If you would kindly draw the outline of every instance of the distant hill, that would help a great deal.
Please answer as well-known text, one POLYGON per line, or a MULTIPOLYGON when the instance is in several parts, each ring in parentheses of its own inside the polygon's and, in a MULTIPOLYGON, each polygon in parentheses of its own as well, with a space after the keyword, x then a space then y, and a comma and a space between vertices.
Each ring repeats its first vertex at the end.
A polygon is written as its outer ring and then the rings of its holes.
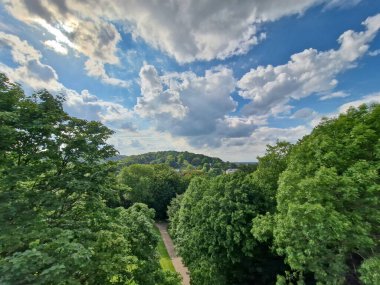
POLYGON ((106 160, 108 161, 120 161, 126 158, 128 156, 124 155, 118 155, 111 157, 106 160))
POLYGON ((174 168, 179 169, 202 169, 206 170, 215 169, 225 170, 231 168, 236 168, 237 166, 233 163, 225 162, 219 158, 206 156, 206 155, 187 152, 169 151, 159 151, 157 152, 151 152, 143 154, 138 155, 124 156, 119 156, 111 159, 114 160, 118 160, 122 164, 126 165, 137 164, 166 164, 174 168))

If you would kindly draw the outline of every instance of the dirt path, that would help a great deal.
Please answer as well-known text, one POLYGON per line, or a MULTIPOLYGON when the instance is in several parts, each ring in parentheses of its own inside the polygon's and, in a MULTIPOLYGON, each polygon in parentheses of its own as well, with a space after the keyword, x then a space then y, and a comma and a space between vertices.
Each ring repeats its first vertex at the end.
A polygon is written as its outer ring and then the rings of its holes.
POLYGON ((182 284, 185 285, 190 285, 190 279, 189 274, 187 269, 184 265, 182 261, 181 257, 177 256, 175 252, 174 245, 172 240, 168 233, 167 228, 167 223, 163 223, 161 222, 156 224, 160 232, 162 238, 164 242, 166 248, 171 259, 175 269, 182 277, 182 284))

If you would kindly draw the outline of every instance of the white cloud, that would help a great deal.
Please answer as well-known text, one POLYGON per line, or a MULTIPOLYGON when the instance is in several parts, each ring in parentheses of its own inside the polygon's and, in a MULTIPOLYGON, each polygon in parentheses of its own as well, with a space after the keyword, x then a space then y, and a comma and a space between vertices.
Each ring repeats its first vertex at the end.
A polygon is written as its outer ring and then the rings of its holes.
POLYGON ((362 1, 360 0, 330 0, 330 1, 326 3, 326 8, 330 8, 341 7, 345 8, 346 7, 351 7, 356 5, 362 1))
POLYGON ((0 42, 1 46, 8 48, 12 49, 11 50, 12 57, 15 62, 19 64, 25 64, 33 60, 38 60, 41 58, 41 54, 38 51, 28 44, 28 42, 24 40, 25 41, 22 40, 18 37, 14 35, 5 33, 0 31, 0 42))
POLYGON ((274 66, 270 65, 266 66, 260 66, 251 70, 240 79, 238 85, 241 90, 240 95, 245 98, 253 100, 250 104, 246 105, 243 111, 247 114, 256 114, 275 113, 275 109, 285 105, 292 99, 300 99, 315 93, 320 93, 324 94, 330 92, 338 83, 336 76, 346 70, 355 66, 357 60, 366 53, 369 47, 368 45, 376 35, 380 27, 380 14, 369 18, 363 22, 367 30, 361 32, 347 31, 340 36, 338 40, 340 47, 336 50, 332 50, 321 52, 314 49, 307 49, 302 52, 292 55, 290 61, 284 65, 274 66))
POLYGON ((344 98, 349 96, 351 95, 347 93, 342 91, 338 91, 336 92, 328 93, 324 95, 321 96, 320 99, 322 101, 331 99, 336 98, 344 98))
POLYGON ((126 88, 130 86, 131 82, 127 80, 123 80, 109 76, 105 70, 104 64, 100 61, 89 58, 85 63, 85 71, 86 69, 88 75, 91 76, 98 78, 103 82, 108 84, 122 87, 126 88))
MULTIPOLYGON (((116 0, 112 1, 106 0, 93 1, 57 0, 3 0, 11 14, 20 20, 30 24, 42 26, 55 36, 57 42, 68 45, 73 49, 95 60, 111 64, 117 63, 117 44, 120 40, 120 35, 112 23, 116 22, 124 25, 124 30, 131 33, 135 39, 140 38, 152 46, 163 51, 182 63, 197 60, 223 59, 238 54, 244 54, 254 45, 265 38, 265 34, 260 31, 260 26, 265 23, 277 20, 285 16, 304 13, 310 7, 324 3, 331 6, 347 6, 347 1, 334 0, 332 5, 330 0, 254 0, 245 0, 237 2, 225 0, 193 1, 176 0, 163 2, 159 1, 146 1, 132 0, 128 1, 116 0)), ((360 0, 349 0, 349 4, 356 4, 360 0)))
POLYGON ((320 114, 310 109, 299 110, 291 115, 292 106, 288 103, 292 99, 300 99, 319 92, 322 100, 348 96, 343 92, 331 92, 337 84, 336 76, 340 73, 355 66, 357 60, 366 53, 369 48, 368 44, 375 36, 380 27, 380 14, 363 21, 366 28, 363 32, 346 31, 337 39, 340 44, 339 49, 320 52, 314 49, 309 49, 291 56, 291 60, 287 64, 278 66, 260 66, 243 76, 237 85, 241 88, 240 95, 252 101, 243 107, 243 116, 229 116, 235 109, 237 103, 229 96, 234 90, 234 82, 232 71, 224 67, 206 71, 204 76, 198 76, 191 72, 173 73, 160 76, 153 66, 144 66, 140 72, 142 96, 135 107, 135 111, 142 116, 153 119, 157 130, 164 131, 169 131, 172 135, 185 137, 190 145, 198 147, 220 147, 231 138, 235 143, 240 138, 246 138, 261 126, 266 124, 269 117, 274 116, 285 115, 292 119, 302 119, 315 122, 320 114))
POLYGON ((148 2, 130 1, 124 5, 120 5, 120 13, 129 21, 133 35, 143 39, 151 45, 162 50, 172 56, 179 62, 190 62, 196 60, 224 59, 233 55, 246 53, 251 47, 263 39, 259 30, 260 26, 264 23, 277 20, 284 16, 295 14, 301 14, 311 6, 330 1, 316 0, 306 0, 302 1, 294 0, 283 1, 279 0, 247 0, 238 2, 223 0, 203 1, 205 2, 176 0, 164 3, 151 1, 148 2))
POLYGON ((67 55, 68 53, 68 49, 64 46, 58 42, 54 40, 48 40, 44 42, 44 45, 48 48, 58 53, 63 55, 67 55))
POLYGON ((153 65, 144 65, 140 72, 141 89, 142 97, 138 98, 137 104, 134 111, 143 117, 152 119, 155 123, 157 130, 163 131, 167 131, 176 136, 185 136, 191 144, 199 146, 212 145, 219 145, 220 141, 223 136, 250 135, 249 130, 253 130, 255 120, 252 118, 234 118, 226 116, 235 110, 237 103, 231 98, 230 94, 234 91, 236 83, 231 70, 225 67, 218 67, 211 70, 206 70, 204 76, 198 76, 192 72, 172 73, 160 76, 153 65))
POLYGON ((98 99, 95 95, 90 94, 87 90, 83 90, 80 94, 74 90, 69 89, 59 82, 57 73, 51 66, 41 63, 41 54, 27 42, 14 35, 0 32, 0 47, 4 47, 10 49, 13 61, 20 66, 12 68, 0 62, 0 68, 11 80, 25 85, 33 89, 46 89, 54 93, 61 93, 65 95, 66 99, 64 105, 65 109, 72 115, 90 120, 97 120, 109 125, 120 126, 125 125, 132 117, 132 112, 120 104, 98 99))
POLYGON ((89 75, 99 77, 104 83, 126 87, 130 86, 127 82, 119 79, 113 78, 107 75, 104 69, 104 64, 119 64, 119 59, 117 55, 117 46, 121 39, 121 35, 117 30, 114 25, 100 18, 92 17, 93 8, 87 7, 85 11, 83 4, 74 3, 79 1, 62 1, 58 0, 54 1, 40 0, 32 1, 26 0, 20 1, 5 1, 6 8, 14 17, 31 25, 42 27, 44 29, 54 37, 54 40, 48 40, 44 42, 45 46, 61 54, 66 55, 69 47, 78 54, 82 54, 87 57, 93 62, 97 62, 97 64, 102 70, 101 74, 94 72, 91 65, 85 65, 89 75))
MULTIPOLYGON (((110 141, 113 144, 124 154, 139 154, 147 151, 170 150, 185 150, 220 157, 225 160, 234 161, 256 161, 256 156, 262 156, 265 152, 267 144, 275 144, 278 139, 295 143, 304 136, 310 133, 313 127, 320 122, 322 117, 336 117, 339 113, 346 112, 350 106, 357 107, 364 103, 368 104, 380 102, 380 93, 374 93, 357 100, 347 103, 338 108, 336 112, 322 115, 310 109, 300 109, 298 116, 296 111, 292 116, 308 117, 307 114, 312 114, 313 119, 305 125, 301 125, 294 127, 284 128, 280 128, 265 126, 266 122, 266 117, 256 118, 254 123, 258 127, 251 131, 249 136, 239 137, 231 137, 225 136, 220 139, 220 145, 216 148, 212 145, 206 145, 201 148, 196 144, 194 146, 191 141, 183 137, 174 136, 168 132, 158 131, 154 129, 150 129, 139 131, 125 131, 121 130, 117 131, 110 141)), ((239 118, 230 118, 226 124, 237 126, 241 123, 245 124, 245 119, 239 118)))
POLYGON ((376 50, 370 51, 368 54, 371 56, 376 56, 380 55, 380 49, 378 49, 376 50))
POLYGON ((181 101, 180 97, 179 90, 171 89, 163 90, 163 83, 154 66, 150 65, 144 65, 141 69, 139 74, 141 83, 141 91, 142 97, 137 99, 137 104, 135 108, 136 112, 140 114, 143 117, 158 117, 166 114, 172 117, 181 119, 186 115, 187 109, 181 101))
POLYGON ((304 108, 297 110, 297 111, 289 117, 292 119, 299 119, 308 120, 313 119, 316 115, 317 117, 318 113, 312 109, 310 108, 304 108))
POLYGON ((89 120, 96 120, 113 127, 120 127, 126 124, 126 122, 131 121, 133 117, 132 112, 120 104, 98 99, 98 97, 89 93, 88 90, 83 90, 80 94, 73 90, 65 89, 64 93, 66 100, 64 104, 65 109, 70 115, 89 120))
POLYGON ((174 137, 168 132, 163 132, 151 128, 143 130, 135 130, 117 129, 114 135, 110 138, 109 142, 117 148, 121 154, 131 155, 134 154, 138 154, 148 151, 176 150, 181 151, 186 150, 190 151, 197 152, 197 150, 189 145, 184 138, 180 137, 174 137))
POLYGON ((0 67, 1 71, 7 74, 10 79, 17 82, 24 83, 35 89, 47 88, 48 89, 58 90, 63 87, 58 81, 58 76, 54 69, 51 66, 44 64, 40 61, 42 57, 39 51, 35 49, 26 41, 14 35, 0 32, 0 47, 2 46, 5 48, 10 49, 13 61, 19 66, 12 68, 0 62, 0 67))
POLYGON ((363 97, 363 98, 353 101, 346 103, 340 106, 338 110, 339 113, 343 113, 347 111, 350 107, 354 107, 356 108, 363 104, 371 105, 372 104, 376 103, 380 103, 380 92, 372 94, 363 97))
POLYGON ((249 136, 256 127, 268 124, 267 123, 267 116, 260 116, 238 117, 226 116, 221 120, 219 121, 218 132, 219 136, 223 137, 234 138, 245 137, 249 136))
POLYGON ((120 35, 114 26, 106 21, 92 20, 90 16, 93 10, 85 11, 75 10, 76 8, 74 1, 62 1, 58 0, 54 1, 41 0, 31 1, 24 0, 22 1, 5 1, 6 9, 16 18, 29 24, 41 26, 54 36, 56 42, 67 45, 76 51, 95 59, 100 60, 105 63, 115 64, 119 62, 116 53, 117 49, 116 45, 121 39, 120 35))
POLYGON ((316 114, 311 120, 309 124, 312 128, 313 127, 317 126, 321 122, 323 118, 335 118, 339 116, 339 114, 345 113, 351 107, 357 108, 359 106, 364 104, 369 105, 377 103, 378 105, 380 102, 380 92, 376 92, 378 93, 373 93, 362 97, 362 98, 352 101, 343 104, 339 107, 334 112, 321 114, 316 114))
POLYGON ((274 144, 277 140, 281 140, 290 142, 294 143, 305 135, 310 133, 311 129, 305 126, 296 126, 298 127, 284 128, 262 127, 257 129, 256 131, 252 133, 251 138, 250 144, 254 143, 255 144, 259 142, 264 145, 269 144, 274 144))
POLYGON ((261 126, 254 130, 249 137, 241 138, 225 138, 219 148, 215 149, 204 149, 212 155, 217 156, 230 161, 256 161, 257 156, 261 156, 265 154, 267 144, 273 145, 278 140, 288 141, 294 143, 305 135, 309 134, 312 129, 308 126, 301 126, 286 128, 277 128, 265 126, 261 126))

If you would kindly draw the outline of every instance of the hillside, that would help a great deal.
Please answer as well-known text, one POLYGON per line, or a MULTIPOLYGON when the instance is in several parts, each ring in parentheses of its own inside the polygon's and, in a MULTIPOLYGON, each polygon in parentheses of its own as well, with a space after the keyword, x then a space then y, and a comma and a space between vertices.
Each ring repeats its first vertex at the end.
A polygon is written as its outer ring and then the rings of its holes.
POLYGON ((219 158, 206 156, 206 155, 187 152, 169 151, 160 151, 156 152, 150 152, 143 154, 137 155, 133 155, 125 157, 121 156, 120 162, 125 165, 140 164, 166 164, 174 168, 179 169, 191 169, 195 168, 200 169, 204 168, 208 170, 213 168, 225 170, 230 168, 234 168, 237 166, 233 163, 225 162, 219 158))

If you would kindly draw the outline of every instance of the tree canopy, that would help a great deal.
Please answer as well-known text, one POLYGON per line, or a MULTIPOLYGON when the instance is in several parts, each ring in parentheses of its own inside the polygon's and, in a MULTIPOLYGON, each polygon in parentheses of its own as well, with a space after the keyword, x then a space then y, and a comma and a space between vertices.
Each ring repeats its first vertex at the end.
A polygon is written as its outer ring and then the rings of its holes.
POLYGON ((273 218, 273 227, 274 245, 278 253, 285 256, 288 264, 301 277, 306 273, 312 274, 320 284, 341 284, 362 281, 366 284, 380 284, 379 274, 368 269, 378 266, 379 247, 380 217, 380 105, 369 107, 364 105, 357 109, 352 108, 335 119, 326 120, 295 146, 290 155, 287 169, 281 174, 277 196, 277 208, 273 218))
POLYGON ((186 189, 188 184, 188 180, 173 169, 167 165, 163 164, 146 165, 140 164, 135 164, 122 168, 118 176, 118 180, 120 184, 128 187, 125 198, 127 204, 140 203, 138 202, 144 203, 155 210, 157 219, 164 219, 167 217, 166 213, 167 207, 173 197, 184 192, 186 189))
POLYGON ((284 159, 290 148, 289 143, 279 142, 275 147, 268 147, 267 155, 259 159, 259 166, 257 171, 251 174, 241 172, 231 175, 225 175, 214 178, 202 177, 193 179, 185 193, 173 200, 168 210, 170 223, 170 232, 176 242, 179 252, 190 269, 193 284, 274 284, 277 274, 281 273, 285 268, 282 258, 271 252, 268 244, 255 239, 251 233, 252 220, 260 214, 264 214, 275 207, 276 178, 285 167, 284 159))
POLYGON ((156 152, 150 152, 142 154, 136 155, 118 157, 114 158, 119 161, 121 165, 144 164, 165 164, 173 168, 185 170, 194 169, 205 169, 207 172, 211 169, 215 169, 220 174, 224 170, 236 167, 236 165, 229 162, 225 162, 219 158, 206 156, 207 155, 197 154, 185 151, 184 152, 170 151, 160 151, 156 152))
POLYGON ((379 233, 380 227, 380 105, 354 107, 335 118, 325 120, 308 135, 294 145, 283 142, 267 147, 267 153, 259 159, 257 170, 249 174, 239 172, 235 175, 193 179, 186 192, 173 200, 168 209, 171 233, 185 262, 189 266, 193 284, 359 284, 380 285, 379 267, 380 245, 379 233))
POLYGON ((157 237, 153 227, 154 211, 142 204, 135 204, 127 209, 108 206, 109 202, 118 199, 119 188, 115 179, 116 167, 111 163, 104 163, 105 159, 116 154, 115 149, 106 142, 113 132, 100 123, 71 117, 62 109, 63 97, 55 96, 44 90, 35 93, 31 96, 26 96, 20 86, 9 81, 4 75, 0 75, 0 284, 6 284, 179 284, 171 276, 167 277, 160 267, 156 253, 157 237))

